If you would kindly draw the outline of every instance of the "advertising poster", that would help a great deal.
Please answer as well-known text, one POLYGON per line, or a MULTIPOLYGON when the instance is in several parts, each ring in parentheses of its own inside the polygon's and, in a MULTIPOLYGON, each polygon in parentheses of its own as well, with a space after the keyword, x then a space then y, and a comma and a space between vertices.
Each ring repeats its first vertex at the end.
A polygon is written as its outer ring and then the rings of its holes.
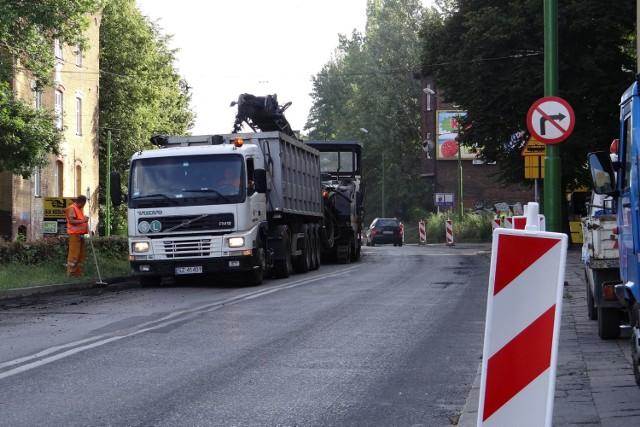
POLYGON ((65 211, 75 200, 75 198, 52 197, 50 198, 44 198, 43 227, 43 233, 47 235, 54 234, 66 234, 66 220, 65 211))
MULTIPOLYGON (((446 110, 437 110, 437 129, 438 137, 436 153, 437 160, 458 160, 458 143, 456 139, 459 131, 459 125, 460 119, 466 115, 466 111, 446 110)), ((476 149, 469 147, 462 147, 461 159, 466 160, 472 160, 476 159, 476 149)))

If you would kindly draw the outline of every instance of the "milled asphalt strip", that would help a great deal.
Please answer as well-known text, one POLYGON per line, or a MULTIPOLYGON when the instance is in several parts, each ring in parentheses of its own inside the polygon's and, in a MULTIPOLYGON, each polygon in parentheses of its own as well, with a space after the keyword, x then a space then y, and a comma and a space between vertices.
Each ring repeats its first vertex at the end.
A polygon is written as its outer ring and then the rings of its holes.
POLYGON ((0 370, 14 366, 21 365, 0 373, 0 380, 47 364, 93 348, 97 347, 128 337, 163 328, 172 324, 189 320, 202 314, 212 312, 227 306, 264 296, 274 292, 288 289, 326 279, 340 276, 360 267, 354 266, 337 272, 308 279, 303 279, 292 283, 276 286, 268 289, 256 291, 230 298, 220 302, 205 305, 191 309, 174 312, 157 320, 146 322, 136 326, 119 330, 108 334, 104 334, 58 346, 51 347, 32 355, 23 357, 0 364, 0 370))

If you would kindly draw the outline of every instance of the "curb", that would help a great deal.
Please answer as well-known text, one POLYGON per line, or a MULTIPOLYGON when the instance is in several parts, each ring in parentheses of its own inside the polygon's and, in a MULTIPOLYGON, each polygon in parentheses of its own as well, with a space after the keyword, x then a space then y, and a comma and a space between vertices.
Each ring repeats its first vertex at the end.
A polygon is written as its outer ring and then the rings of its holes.
POLYGON ((127 275, 105 278, 102 279, 108 285, 100 285, 96 284, 97 278, 81 282, 45 285, 30 287, 11 289, 0 291, 0 301, 25 298, 29 297, 52 294, 91 289, 103 289, 107 286, 118 284, 123 285, 137 285, 137 280, 134 276, 127 275))

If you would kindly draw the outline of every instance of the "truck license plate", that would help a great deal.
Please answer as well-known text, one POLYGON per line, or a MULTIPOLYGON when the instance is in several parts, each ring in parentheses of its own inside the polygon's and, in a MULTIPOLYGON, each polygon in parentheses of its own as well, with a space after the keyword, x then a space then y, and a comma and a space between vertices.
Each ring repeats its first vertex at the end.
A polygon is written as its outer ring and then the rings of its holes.
POLYGON ((383 234, 393 234, 393 231, 383 231, 383 234))
POLYGON ((197 274, 202 274, 203 271, 202 266, 190 266, 188 267, 176 267, 175 269, 175 273, 176 275, 197 274))

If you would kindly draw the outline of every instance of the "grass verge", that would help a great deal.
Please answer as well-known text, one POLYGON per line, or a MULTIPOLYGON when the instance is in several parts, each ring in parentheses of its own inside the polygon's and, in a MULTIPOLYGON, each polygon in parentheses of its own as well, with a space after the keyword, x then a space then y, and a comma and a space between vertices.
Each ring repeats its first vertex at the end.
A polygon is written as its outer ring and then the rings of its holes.
MULTIPOLYGON (((52 261, 48 261, 38 265, 27 265, 16 262, 12 262, 1 266, 0 273, 0 290, 34 287, 44 285, 68 283, 75 283, 98 280, 98 276, 93 258, 93 254, 88 249, 86 263, 84 269, 84 277, 67 277, 66 274, 65 260, 52 261)), ((126 275, 130 273, 130 264, 128 259, 119 259, 107 258, 102 260, 99 256, 98 260, 100 272, 102 279, 113 277, 126 275)))

